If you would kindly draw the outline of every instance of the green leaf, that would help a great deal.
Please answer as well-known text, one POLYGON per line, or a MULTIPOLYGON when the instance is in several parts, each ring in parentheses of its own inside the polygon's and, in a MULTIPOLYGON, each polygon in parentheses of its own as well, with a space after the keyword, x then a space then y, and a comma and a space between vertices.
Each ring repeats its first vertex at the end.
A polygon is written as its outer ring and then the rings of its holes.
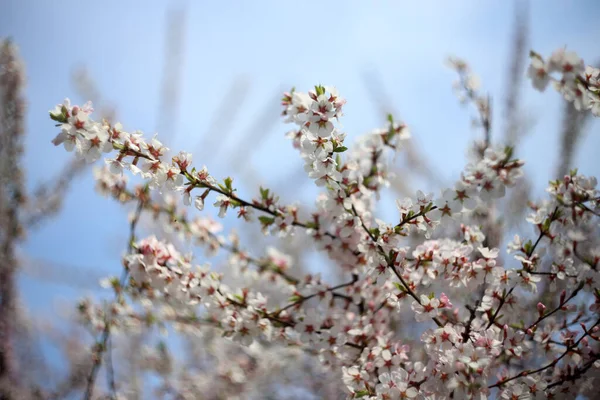
POLYGON ((370 394, 371 393, 367 390, 358 390, 360 391, 356 391, 354 395, 355 398, 361 398, 370 394))
POLYGON ((273 217, 263 216, 259 216, 258 218, 262 225, 268 226, 274 223, 275 218, 273 217))
POLYGON ((390 124, 390 126, 387 134, 385 140, 386 144, 388 144, 394 136, 396 133, 394 130, 393 124, 390 124))
POLYGON ((269 189, 260 187, 259 189, 260 191, 261 197, 263 200, 267 200, 269 197, 269 189))
POLYGON ((325 94, 325 89, 322 85, 318 85, 314 87, 317 95, 318 96, 325 94))
POLYGON ((348 150, 348 148, 344 146, 341 146, 334 148, 333 152, 339 153, 346 152, 344 151, 348 150))
POLYGON ((110 283, 113 288, 115 289, 119 289, 120 287, 120 282, 118 277, 111 277, 110 279, 110 283))
POLYGON ((504 150, 505 155, 505 159, 506 161, 511 159, 513 155, 514 151, 514 147, 510 146, 506 146, 504 150))
POLYGON ((233 294, 233 296, 238 302, 242 303, 244 302, 244 298, 241 295, 237 294, 233 294))
POLYGON ((148 313, 145 317, 145 321, 147 325, 147 326, 151 326, 155 323, 157 322, 157 318, 152 313, 148 313))
POLYGON ((549 232, 549 230, 551 223, 552 222, 550 218, 546 218, 542 226, 542 231, 545 232, 549 232))
POLYGON ((224 183, 226 188, 231 192, 232 190, 232 183, 233 179, 230 177, 228 177, 224 179, 224 183))
POLYGON ((434 204, 435 203, 431 202, 425 207, 424 213, 430 212, 434 205, 434 204))
POLYGON ((57 122, 64 123, 68 122, 67 121, 67 117, 66 108, 63 107, 60 113, 53 113, 51 110, 49 113, 51 119, 57 122))
POLYGON ((523 247, 526 253, 528 254, 532 251, 533 245, 532 241, 530 239, 529 241, 525 243, 523 247))
POLYGON ((318 228, 318 224, 314 222, 310 221, 311 222, 306 222, 305 224, 307 228, 317 229, 318 228))
POLYGON ((578 171, 578 169, 576 168, 572 170, 570 170, 570 176, 573 177, 577 175, 578 171))
POLYGON ((534 51, 532 50, 530 50, 529 55, 530 58, 537 58, 541 60, 543 60, 541 56, 542 55, 540 55, 534 51))
POLYGON ((396 288, 404 293, 407 292, 406 288, 404 286, 397 282, 395 282, 393 283, 396 288))

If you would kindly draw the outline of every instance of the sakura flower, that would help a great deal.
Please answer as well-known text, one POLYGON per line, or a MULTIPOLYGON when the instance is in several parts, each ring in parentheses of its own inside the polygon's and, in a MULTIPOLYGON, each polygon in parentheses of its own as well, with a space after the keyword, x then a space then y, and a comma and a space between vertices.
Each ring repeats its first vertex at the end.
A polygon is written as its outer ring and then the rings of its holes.
POLYGON ((434 202, 437 208, 437 209, 430 211, 428 214, 429 217, 435 220, 442 218, 449 218, 451 219, 457 217, 460 213, 464 205, 459 201, 455 199, 455 191, 447 189, 442 192, 442 197, 434 202))
POLYGON ((225 195, 219 195, 216 197, 216 201, 214 204, 215 207, 219 207, 219 214, 218 212, 219 217, 223 218, 225 215, 229 206, 231 205, 231 201, 229 197, 225 195))
POLYGON ((426 194, 418 189, 416 197, 417 197, 417 204, 422 207, 429 205, 433 196, 433 193, 426 194))
POLYGON ((415 317, 418 322, 422 322, 427 320, 438 316, 438 309, 440 306, 440 301, 434 297, 435 298, 430 298, 424 294, 419 297, 420 302, 414 301, 412 303, 412 309, 415 313, 415 317))
POLYGON ((409 387, 409 375, 407 371, 399 367, 390 373, 386 372, 378 376, 380 384, 377 385, 375 389, 378 394, 386 395, 392 399, 399 399, 414 398, 418 395, 418 391, 413 387, 409 387))
POLYGON ((461 203, 465 209, 471 210, 475 208, 477 204, 477 193, 474 187, 462 181, 458 181, 455 186, 454 190, 455 194, 453 200, 457 201, 461 203))
POLYGON ((325 116, 317 113, 311 112, 309 115, 309 131, 321 137, 326 138, 332 134, 334 130, 334 126, 332 122, 325 116))
POLYGON ((157 181, 159 185, 163 186, 167 189, 172 190, 182 187, 184 182, 184 178, 180 170, 174 166, 170 166, 163 169, 159 170, 157 177, 157 181))
POLYGON ((317 313, 315 309, 310 309, 302 320, 295 327, 296 331, 300 333, 300 340, 305 343, 309 343, 318 338, 318 332, 320 328, 321 324, 321 318, 317 313))
POLYGON ((576 274, 576 270, 573 266, 573 259, 566 259, 559 263, 553 263, 551 268, 551 272, 556 274, 558 279, 563 280, 568 276, 572 276, 576 274))
POLYGON ((499 251, 498 249, 490 249, 486 247, 479 247, 478 250, 483 257, 487 259, 494 259, 498 257, 499 251))
POLYGON ((527 290, 531 292, 536 293, 537 291, 537 283, 541 280, 540 276, 536 275, 531 275, 530 273, 522 271, 520 276, 520 280, 519 282, 521 286, 522 287, 527 290))
POLYGON ((548 65, 548 69, 551 71, 557 71, 562 73, 566 77, 564 78, 576 76, 584 72, 584 67, 583 60, 574 52, 570 51, 566 51, 563 49, 559 49, 552 54, 549 60, 548 65))
POLYGON ((190 153, 181 151, 175 156, 174 156, 172 160, 175 165, 182 171, 186 171, 189 166, 191 165, 192 161, 192 154, 190 153))
POLYGON ((104 128, 93 127, 83 133, 84 138, 81 142, 80 152, 87 162, 91 162, 95 161, 101 157, 102 153, 106 153, 112 151, 112 145, 108 140, 108 134, 104 128))
POLYGON ((348 367, 343 366, 342 369, 342 375, 343 381, 346 386, 351 393, 354 393, 364 387, 365 382, 368 382, 369 376, 366 371, 362 370, 355 366, 348 367))
POLYGON ((529 66, 527 74, 532 81, 533 87, 539 91, 544 91, 546 88, 550 79, 548 72, 548 68, 542 59, 538 57, 532 57, 530 66, 529 66))

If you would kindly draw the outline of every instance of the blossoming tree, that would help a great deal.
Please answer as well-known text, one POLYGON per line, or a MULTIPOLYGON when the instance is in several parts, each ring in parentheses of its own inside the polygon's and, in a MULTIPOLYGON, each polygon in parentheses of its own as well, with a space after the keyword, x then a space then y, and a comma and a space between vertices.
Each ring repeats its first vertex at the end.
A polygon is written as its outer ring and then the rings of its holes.
MULTIPOLYGON (((271 189, 262 186, 253 194, 240 193, 231 177, 220 179, 211 175, 207 166, 193 166, 191 153, 181 152, 167 160, 167 148, 160 140, 109 122, 92 120, 92 105, 74 106, 67 100, 49 113, 61 131, 52 142, 90 162, 104 158, 106 166, 95 173, 99 192, 134 207, 121 277, 107 278, 102 284, 114 292, 114 300, 105 304, 86 299, 78 305, 80 320, 96 334, 85 397, 92 398, 99 369, 107 367, 111 397, 125 396, 110 370, 111 335, 116 331, 126 335, 141 328, 171 327, 187 335, 215 332, 250 349, 260 346, 291 350, 317 358, 325 369, 338 376, 348 398, 381 399, 421 398, 426 399, 503 397, 508 399, 549 398, 580 393, 589 382, 591 369, 600 367, 600 234, 600 198, 596 178, 579 175, 575 170, 549 183, 546 200, 533 204, 527 221, 533 228, 509 242, 505 259, 492 231, 484 228, 478 210, 491 208, 522 178, 524 161, 517 159, 512 148, 490 140, 490 102, 478 93, 466 63, 453 59, 462 96, 477 106, 480 124, 486 135, 454 185, 432 195, 418 191, 414 197, 397 199, 397 217, 391 222, 375 218, 378 200, 390 179, 389 156, 401 152, 410 135, 408 126, 390 116, 386 124, 350 146, 338 125, 345 101, 335 88, 321 85, 306 93, 293 90, 282 96, 283 116, 294 127, 287 135, 303 160, 306 173, 321 189, 314 210, 306 211, 293 204, 283 204, 271 189), (222 225, 201 213, 208 203, 216 207, 220 218, 238 218, 261 227, 262 232, 283 241, 302 235, 318 250, 333 260, 345 280, 329 285, 319 275, 295 276, 289 257, 275 249, 246 249, 237 235, 222 236, 222 225), (226 252, 228 265, 247 279, 234 286, 225 283, 226 275, 178 250, 179 239, 205 248, 207 257, 226 252), (153 236, 138 238, 138 222, 143 214, 152 215, 158 225, 177 236, 174 243, 153 236), (398 325, 408 326, 416 337, 398 335, 398 325), (547 287, 551 296, 539 294, 539 287, 547 287), (132 176, 138 185, 127 183, 132 176), (185 207, 193 207, 193 217, 185 207)), ((528 74, 534 87, 542 91, 550 84, 578 109, 600 116, 600 70, 587 66, 572 52, 558 50, 547 60, 532 51, 528 74)), ((199 396, 191 376, 174 381, 168 377, 174 363, 164 345, 146 353, 146 366, 162 376, 161 394, 190 399, 199 396)))

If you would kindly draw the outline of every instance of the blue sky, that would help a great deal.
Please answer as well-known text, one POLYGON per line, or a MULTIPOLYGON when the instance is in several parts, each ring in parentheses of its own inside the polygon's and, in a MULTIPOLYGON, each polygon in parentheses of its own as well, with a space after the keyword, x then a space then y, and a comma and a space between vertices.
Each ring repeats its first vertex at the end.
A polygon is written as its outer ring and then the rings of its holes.
MULTIPOLYGON (((453 181, 463 168, 466 145, 478 134, 469 127, 472 110, 459 106, 451 89, 455 74, 443 65, 447 56, 456 55, 468 60, 498 105, 503 99, 514 9, 512 1, 402 2, 305 2, 111 1, 99 2, 4 0, 0 14, 0 36, 13 36, 27 67, 28 133, 25 157, 29 188, 57 174, 70 156, 50 143, 56 132, 46 112, 66 97, 83 104, 70 79, 74 67, 85 66, 105 99, 113 103, 125 128, 153 133, 158 124, 165 42, 166 10, 183 6, 186 10, 179 107, 160 135, 173 150, 194 150, 195 164, 206 164, 216 177, 245 173, 259 183, 280 182, 301 168, 301 160, 282 135, 290 128, 279 122, 278 93, 293 86, 304 91, 318 83, 335 85, 348 101, 342 123, 351 140, 384 123, 372 101, 362 78, 363 71, 376 71, 384 84, 394 110, 408 124, 419 147, 425 150, 443 181, 453 181), (209 132, 211 123, 233 81, 247 88, 242 107, 233 119, 224 111, 219 130, 209 132)), ((81 283, 89 276, 117 273, 127 234, 126 211, 112 201, 95 195, 90 172, 75 182, 58 217, 30 235, 22 251, 30 257, 82 268, 81 283)), ((535 0, 531 2, 530 47, 545 55, 565 44, 590 63, 600 60, 598 45, 600 4, 593 0, 575 2, 535 0)), ((552 89, 542 95, 526 85, 523 89, 523 111, 537 121, 517 152, 527 162, 526 171, 533 177, 539 194, 555 169, 562 100, 552 89)), ((33 312, 51 316, 87 289, 51 285, 23 276, 21 287, 33 312)), ((600 147, 600 125, 594 120, 574 158, 583 173, 600 175, 597 152, 600 147)), ((288 201, 297 196, 307 202, 315 193, 310 184, 295 187, 295 195, 281 196, 288 201)), ((253 197, 258 190, 241 185, 241 192, 253 197)), ((501 132, 501 115, 497 113, 493 132, 501 132)), ((231 110, 242 99, 240 94, 231 97, 231 110)))

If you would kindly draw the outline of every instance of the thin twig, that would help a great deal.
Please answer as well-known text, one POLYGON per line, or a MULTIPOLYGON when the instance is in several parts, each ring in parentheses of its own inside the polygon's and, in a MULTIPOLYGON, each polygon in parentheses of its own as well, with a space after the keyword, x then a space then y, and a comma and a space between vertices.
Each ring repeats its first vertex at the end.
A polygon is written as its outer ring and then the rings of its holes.
POLYGON ((506 379, 501 380, 494 384, 487 387, 490 388, 499 387, 513 380, 526 376, 530 376, 536 374, 554 366, 563 358, 568 354, 578 347, 579 343, 586 337, 591 334, 592 329, 600 323, 600 319, 598 319, 589 329, 585 329, 581 337, 572 345, 567 347, 565 351, 557 358, 551 362, 546 365, 534 370, 528 371, 523 371, 518 374, 506 379))
MULTIPOLYGON (((107 348, 107 343, 110 337, 112 320, 107 320, 101 338, 97 344, 96 350, 99 354, 94 354, 94 363, 88 377, 84 399, 85 400, 90 400, 92 397, 96 378, 102 363, 102 354, 107 348)), ((130 232, 128 246, 128 253, 132 253, 134 249, 135 237, 135 231, 140 218, 141 213, 143 209, 144 201, 140 199, 133 218, 130 224, 130 232)), ((119 289, 117 292, 117 302, 122 299, 122 293, 127 281, 129 274, 129 270, 124 268, 121 276, 119 289)))
POLYGON ((107 342, 106 360, 107 378, 107 384, 110 389, 111 395, 112 400, 116 400, 117 396, 114 369, 112 359, 112 339, 109 338, 107 342))

